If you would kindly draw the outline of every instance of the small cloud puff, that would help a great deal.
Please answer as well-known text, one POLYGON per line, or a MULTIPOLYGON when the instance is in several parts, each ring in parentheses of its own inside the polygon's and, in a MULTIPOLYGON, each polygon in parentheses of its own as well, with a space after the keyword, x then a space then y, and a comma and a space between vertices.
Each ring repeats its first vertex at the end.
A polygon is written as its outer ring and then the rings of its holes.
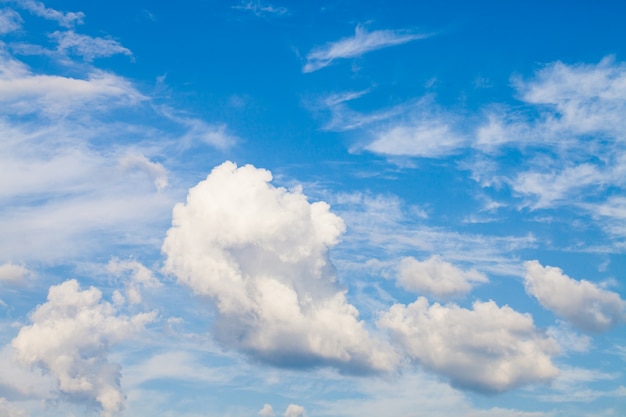
POLYGON ((601 288, 595 284, 586 280, 576 280, 569 277, 559 268, 548 266, 544 267, 537 260, 525 262, 526 272, 524 282, 527 293, 535 297, 541 305, 564 319, 582 331, 594 333, 606 331, 615 326, 626 323, 626 301, 622 300, 618 294, 601 288))
POLYGON ((399 275, 397 279, 399 285, 405 289, 413 292, 420 293, 440 299, 448 299, 460 297, 466 295, 472 288, 475 284, 488 282, 488 277, 473 269, 464 271, 434 255, 428 259, 421 262, 411 257, 407 257, 402 260, 399 270, 399 275))

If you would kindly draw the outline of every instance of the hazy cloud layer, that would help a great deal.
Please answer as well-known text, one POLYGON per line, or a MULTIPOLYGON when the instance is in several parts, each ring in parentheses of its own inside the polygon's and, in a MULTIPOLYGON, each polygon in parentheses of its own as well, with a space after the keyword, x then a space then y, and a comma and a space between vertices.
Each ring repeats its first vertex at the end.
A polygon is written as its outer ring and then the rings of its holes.
POLYGON ((556 342, 535 328, 532 318, 528 315, 519 313, 507 306, 500 307, 494 302, 475 302, 471 310, 462 308, 454 304, 442 305, 437 303, 430 305, 426 298, 422 297, 410 305, 394 304, 387 313, 382 314, 378 322, 379 326, 388 329, 395 340, 408 356, 418 362, 425 368, 447 377, 453 385, 468 389, 485 392, 503 392, 527 383, 546 382, 558 375, 558 371, 550 358, 560 351, 556 342))
POLYGON ((107 360, 111 346, 139 332, 144 326, 155 318, 155 313, 143 313, 132 316, 120 315, 110 303, 103 301, 101 292, 93 287, 86 290, 81 290, 76 280, 70 280, 50 288, 47 301, 31 313, 30 320, 32 324, 22 327, 11 344, 17 353, 17 359, 25 365, 36 366, 51 374, 56 378, 60 392, 77 401, 87 400, 98 403, 104 416, 109 416, 123 409, 124 395, 120 383, 120 366, 107 360))
POLYGON ((562 317, 580 329, 587 332, 600 332, 605 331, 620 324, 626 323, 626 301, 622 300, 618 294, 601 288, 591 282, 584 280, 575 280, 564 274, 561 269, 549 266, 543 266, 537 261, 530 261, 525 263, 526 272, 524 282, 527 293, 537 298, 541 305, 562 317))
POLYGON ((299 189, 288 190, 272 186, 270 172, 247 165, 239 168, 230 161, 213 169, 208 178, 189 190, 187 202, 174 207, 172 226, 163 244, 163 251, 166 257, 165 271, 176 275, 179 282, 190 287, 196 293, 214 300, 218 313, 215 326, 216 335, 225 344, 238 348, 261 360, 281 366, 298 366, 331 365, 343 370, 354 372, 390 370, 395 366, 395 356, 367 333, 355 307, 348 303, 344 293, 335 286, 333 268, 328 257, 328 248, 336 244, 345 227, 342 220, 330 212, 328 204, 321 202, 309 203, 299 189))

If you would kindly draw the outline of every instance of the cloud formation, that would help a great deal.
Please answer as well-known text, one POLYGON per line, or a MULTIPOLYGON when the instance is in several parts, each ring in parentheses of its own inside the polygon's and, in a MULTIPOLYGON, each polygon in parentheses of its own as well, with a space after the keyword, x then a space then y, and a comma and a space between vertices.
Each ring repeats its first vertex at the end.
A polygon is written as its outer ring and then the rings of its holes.
POLYGON ((20 29, 23 21, 21 17, 18 13, 11 9, 0 9, 0 34, 6 34, 14 31, 20 29))
POLYGON ((62 53, 69 53, 82 57, 89 62, 96 58, 105 57, 109 57, 118 54, 132 56, 132 52, 113 39, 96 37, 92 37, 87 35, 78 34, 71 30, 69 31, 56 31, 49 35, 51 39, 55 40, 58 43, 57 50, 62 53))
POLYGON ((58 390, 72 400, 86 400, 99 404, 103 416, 109 416, 123 409, 124 397, 120 384, 120 365, 108 362, 108 356, 111 346, 139 332, 144 326, 155 318, 155 313, 143 313, 132 316, 119 315, 116 310, 110 303, 101 300, 102 293, 94 287, 81 291, 77 280, 68 280, 61 284, 50 287, 47 302, 41 305, 31 313, 30 320, 32 324, 22 327, 12 342, 18 361, 23 364, 38 367, 54 376, 58 383, 58 390))
POLYGON ((388 329, 394 339, 410 358, 420 363, 423 367, 446 377, 456 386, 483 392, 500 392, 509 390, 528 383, 545 382, 557 376, 558 371, 551 361, 551 357, 560 351, 556 342, 535 328, 532 318, 528 315, 519 313, 507 306, 499 307, 492 301, 474 303, 471 311, 453 304, 441 305, 437 303, 430 305, 426 298, 421 297, 409 305, 394 304, 388 312, 382 314, 378 322, 379 327, 388 329))
POLYGON ((424 261, 419 261, 412 257, 407 257, 402 260, 399 269, 399 273, 397 281, 400 286, 409 291, 430 296, 440 299, 448 299, 460 297, 470 292, 473 286, 480 283, 488 282, 488 278, 483 274, 473 269, 464 271, 438 257, 440 256, 435 255, 424 261))
POLYGON ((544 267, 537 261, 529 261, 524 264, 526 271, 524 282, 527 293, 535 297, 541 305, 563 318, 581 330, 594 333, 606 331, 615 326, 626 323, 626 301, 622 300, 618 294, 601 288, 591 282, 584 280, 575 280, 564 274, 561 269, 549 266, 544 267))
POLYGON ((342 219, 330 212, 328 204, 321 202, 309 203, 300 189, 288 190, 271 185, 272 176, 270 172, 248 165, 238 168, 233 162, 227 162, 213 169, 205 180, 189 190, 187 202, 174 207, 172 225, 163 244, 163 253, 167 256, 164 271, 176 275, 180 283, 189 286, 196 294, 208 297, 215 302, 218 314, 214 325, 217 337, 224 344, 235 347, 262 361, 281 366, 308 366, 329 365, 348 372, 382 371, 394 368, 396 358, 392 351, 371 337, 358 317, 358 311, 346 299, 345 292, 336 288, 333 268, 328 257, 328 248, 336 244, 345 227, 342 219))
POLYGON ((17 0, 17 4, 24 9, 39 17, 49 20, 56 21, 61 27, 71 28, 78 24, 82 24, 85 16, 84 12, 62 12, 51 8, 47 8, 44 3, 33 0, 17 0))
POLYGON ((303 73, 308 73, 316 71, 330 65, 335 59, 352 58, 360 56, 368 52, 409 42, 420 39, 429 38, 432 34, 422 34, 404 30, 381 30, 369 32, 361 25, 356 25, 354 36, 342 39, 338 41, 328 43, 324 46, 315 48, 307 55, 307 61, 303 68, 303 73))

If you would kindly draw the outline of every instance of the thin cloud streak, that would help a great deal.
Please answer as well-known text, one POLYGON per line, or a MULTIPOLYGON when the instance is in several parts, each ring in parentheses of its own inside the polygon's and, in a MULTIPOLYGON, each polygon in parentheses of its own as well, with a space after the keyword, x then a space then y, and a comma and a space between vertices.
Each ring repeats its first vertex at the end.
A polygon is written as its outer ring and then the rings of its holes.
POLYGON ((425 39, 434 35, 427 33, 415 33, 405 30, 381 30, 369 32, 361 25, 357 25, 355 29, 355 33, 353 37, 344 38, 338 41, 328 43, 327 45, 315 48, 307 55, 307 61, 303 68, 303 73, 310 73, 321 69, 329 65, 336 59, 349 58, 354 58, 375 50, 403 44, 416 40, 425 39))

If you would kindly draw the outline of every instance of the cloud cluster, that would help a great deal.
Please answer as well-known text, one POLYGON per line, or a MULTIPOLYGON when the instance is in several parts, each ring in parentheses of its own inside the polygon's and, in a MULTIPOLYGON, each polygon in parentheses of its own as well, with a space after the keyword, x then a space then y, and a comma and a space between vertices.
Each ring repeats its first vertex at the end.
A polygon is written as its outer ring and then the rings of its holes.
POLYGON ((551 361, 551 357, 560 351, 555 341, 536 329, 530 315, 519 313, 507 306, 500 307, 494 302, 475 302, 471 310, 454 305, 429 304, 427 298, 421 297, 409 305, 394 304, 388 312, 382 314, 378 322, 379 326, 387 329, 398 344, 406 351, 407 355, 427 369, 447 377, 454 386, 484 392, 502 392, 529 383, 549 381, 557 375, 558 371, 551 361))
POLYGON ((155 318, 155 313, 143 313, 132 316, 119 315, 114 306, 103 300, 101 292, 93 287, 86 290, 81 290, 76 280, 69 280, 61 284, 50 287, 47 301, 31 313, 30 318, 32 324, 22 327, 12 342, 18 361, 23 364, 38 367, 54 376, 58 383, 58 390, 71 399, 88 401, 99 404, 105 417, 111 415, 123 409, 124 397, 120 384, 120 366, 109 362, 107 357, 112 345, 134 335, 155 318))
POLYGON ((328 249, 337 243, 345 227, 343 221, 329 210, 328 204, 321 202, 309 203, 299 189, 288 190, 271 186, 272 173, 249 165, 238 168, 233 162, 227 162, 213 169, 206 180, 189 190, 187 202, 174 207, 172 225, 161 249, 167 257, 164 270, 175 275, 179 282, 190 287, 197 294, 208 297, 215 302, 218 314, 214 329, 222 343, 238 348, 263 361, 282 366, 307 366, 330 365, 349 372, 391 370, 395 365, 396 356, 369 335, 354 306, 348 303, 344 292, 336 288, 333 268, 328 257, 328 249))
POLYGON ((544 267, 537 261, 529 261, 524 264, 526 269, 524 280, 527 293, 533 296, 546 308, 552 311, 578 328, 586 332, 602 332, 620 324, 626 323, 626 302, 620 298, 619 294, 600 288, 593 283, 585 280, 577 281, 565 275, 561 269, 548 266, 544 267))
POLYGON ((303 68, 303 72, 307 73, 316 71, 330 65, 335 59, 350 58, 354 58, 362 55, 368 52, 388 47, 402 44, 416 40, 428 38, 432 34, 422 34, 409 31, 387 30, 381 30, 369 32, 361 25, 356 25, 354 36, 331 42, 321 47, 314 48, 307 56, 307 61, 303 68))

